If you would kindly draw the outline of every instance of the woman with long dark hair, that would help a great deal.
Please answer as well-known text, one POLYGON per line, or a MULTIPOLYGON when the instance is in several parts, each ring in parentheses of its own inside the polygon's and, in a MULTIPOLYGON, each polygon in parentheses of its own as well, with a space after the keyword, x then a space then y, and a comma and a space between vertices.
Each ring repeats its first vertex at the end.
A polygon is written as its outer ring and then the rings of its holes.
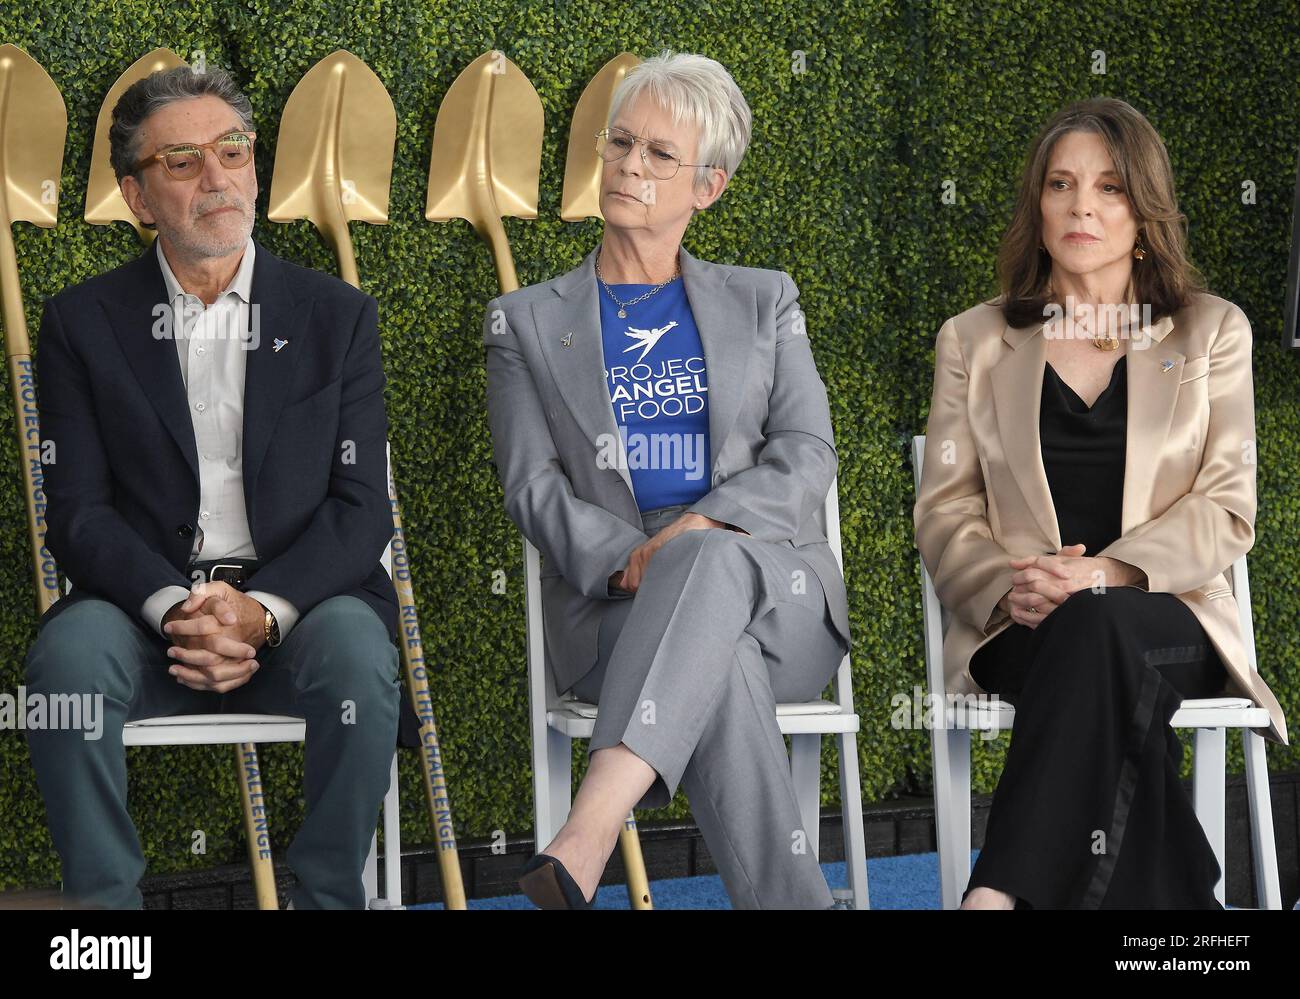
POLYGON ((1168 723, 1183 698, 1232 693, 1269 709, 1271 739, 1285 743, 1285 723, 1275 697, 1248 663, 1226 570, 1253 545, 1256 495, 1250 324, 1238 306, 1206 292, 1185 254, 1184 218, 1177 208, 1169 157, 1152 124, 1123 100, 1096 98, 1069 105, 1050 120, 1033 143, 998 260, 1002 296, 948 319, 939 332, 923 476, 914 512, 917 545, 952 620, 943 645, 948 693, 992 693, 1016 707, 1010 748, 963 908, 1220 907, 1213 892, 1222 872, 1179 779, 1181 744, 1168 723))

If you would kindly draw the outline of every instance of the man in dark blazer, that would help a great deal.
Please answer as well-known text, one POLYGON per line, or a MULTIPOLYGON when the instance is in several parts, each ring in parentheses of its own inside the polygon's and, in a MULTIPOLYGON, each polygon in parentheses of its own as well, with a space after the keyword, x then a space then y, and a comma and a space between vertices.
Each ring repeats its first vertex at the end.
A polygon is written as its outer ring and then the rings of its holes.
POLYGON ((47 299, 38 340, 39 411, 46 449, 47 543, 73 588, 47 611, 26 661, 29 692, 99 697, 102 738, 71 730, 28 730, 29 746, 63 868, 63 893, 80 904, 139 908, 143 853, 127 809, 123 723, 143 717, 228 711, 288 714, 306 718, 305 820, 286 857, 298 878, 292 908, 364 907, 361 877, 394 752, 399 704, 396 597, 381 559, 392 532, 386 473, 387 422, 376 301, 339 280, 280 260, 251 238, 256 200, 251 107, 226 73, 182 68, 154 73, 126 91, 113 112, 112 159, 123 196, 141 222, 158 230, 158 240, 137 259, 47 299))

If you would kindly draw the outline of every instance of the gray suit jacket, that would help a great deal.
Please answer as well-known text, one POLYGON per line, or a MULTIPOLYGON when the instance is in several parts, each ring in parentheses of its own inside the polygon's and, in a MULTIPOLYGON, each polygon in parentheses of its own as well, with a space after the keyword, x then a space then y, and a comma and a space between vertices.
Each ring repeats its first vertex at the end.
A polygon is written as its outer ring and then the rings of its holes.
MULTIPOLYGON (((608 461, 609 448, 622 449, 606 383, 594 249, 580 266, 561 276, 490 301, 482 332, 486 354, 488 416, 507 514, 542 555, 541 585, 547 656, 560 693, 595 666, 599 622, 613 601, 632 596, 608 589, 608 576, 625 566, 631 551, 648 540, 624 461, 608 461)), ((689 510, 744 529, 757 539, 790 547, 814 570, 825 591, 836 630, 849 643, 846 587, 821 523, 821 507, 838 468, 827 398, 813 359, 794 282, 782 271, 715 264, 695 259, 683 247, 680 258, 684 286, 704 349, 707 374, 712 489, 689 510)))

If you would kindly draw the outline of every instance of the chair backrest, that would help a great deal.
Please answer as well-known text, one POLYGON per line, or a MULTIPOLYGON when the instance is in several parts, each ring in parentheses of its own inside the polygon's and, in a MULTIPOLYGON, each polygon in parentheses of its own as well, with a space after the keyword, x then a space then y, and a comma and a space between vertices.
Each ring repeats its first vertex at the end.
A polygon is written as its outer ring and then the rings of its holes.
MULTIPOLYGON (((821 509, 822 527, 828 543, 834 555, 842 576, 845 576, 841 542, 841 529, 838 498, 838 480, 837 475, 832 481, 821 509)), ((835 679, 835 699, 844 713, 853 713, 852 671, 851 666, 851 652, 846 652, 838 668, 835 679)))
MULTIPOLYGON (((950 613, 940 603, 930 574, 918 552, 922 582, 922 596, 923 630, 927 686, 932 696, 946 692, 946 681, 944 676, 942 646, 950 621, 950 613)), ((915 490, 919 496, 921 477, 924 462, 925 434, 912 437, 912 452, 915 490)))
POLYGON ((1229 580, 1237 605, 1240 629, 1249 667, 1252 672, 1258 672, 1247 564, 1247 557, 1244 553, 1233 564, 1228 574, 1229 580))
MULTIPOLYGON (((943 691, 945 687, 942 663, 942 641, 950 622, 949 612, 939 603, 932 579, 918 551, 922 579, 923 621, 927 667, 927 679, 931 691, 943 691)), ((1227 575, 1237 605, 1240 629, 1250 669, 1257 672, 1257 664, 1247 566, 1247 557, 1243 554, 1232 565, 1227 575)), ((912 448, 915 488, 919 496, 926 435, 917 435, 912 438, 912 448)))
MULTIPOLYGON (((391 460, 391 441, 386 441, 386 462, 387 466, 386 479, 391 504, 395 505, 397 500, 391 460)), ((393 541, 397 535, 395 530, 389 541, 381 558, 381 562, 392 580, 394 577, 392 562, 392 555, 393 541)), ((402 531, 405 535, 405 526, 402 531)))
MULTIPOLYGON (((540 553, 527 538, 523 538, 525 553, 527 666, 529 679, 530 704, 537 706, 545 705, 548 709, 572 698, 559 697, 556 692, 551 670, 546 662, 540 580, 540 553)), ((829 545, 843 574, 843 564, 836 476, 832 482, 822 506, 817 513, 829 545)), ((841 662, 834 679, 835 699, 843 713, 853 713, 851 655, 846 653, 841 662)))

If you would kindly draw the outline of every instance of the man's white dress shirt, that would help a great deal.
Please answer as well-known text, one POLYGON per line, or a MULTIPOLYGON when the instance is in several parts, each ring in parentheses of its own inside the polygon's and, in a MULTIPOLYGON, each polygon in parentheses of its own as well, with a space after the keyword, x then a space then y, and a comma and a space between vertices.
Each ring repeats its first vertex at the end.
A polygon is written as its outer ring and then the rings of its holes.
MULTIPOLYGON (((168 263, 159 238, 154 241, 172 310, 174 336, 196 442, 200 474, 200 513, 190 561, 257 557, 249 529, 242 477, 243 406, 247 352, 239 336, 251 328, 248 321, 255 248, 250 236, 235 276, 210 307, 181 287, 168 263)), ((174 604, 187 598, 189 591, 178 585, 168 585, 149 596, 142 609, 142 617, 162 635, 162 618, 174 604)), ((299 618, 298 610, 284 598, 258 590, 245 593, 262 604, 275 616, 283 640, 299 618)))

